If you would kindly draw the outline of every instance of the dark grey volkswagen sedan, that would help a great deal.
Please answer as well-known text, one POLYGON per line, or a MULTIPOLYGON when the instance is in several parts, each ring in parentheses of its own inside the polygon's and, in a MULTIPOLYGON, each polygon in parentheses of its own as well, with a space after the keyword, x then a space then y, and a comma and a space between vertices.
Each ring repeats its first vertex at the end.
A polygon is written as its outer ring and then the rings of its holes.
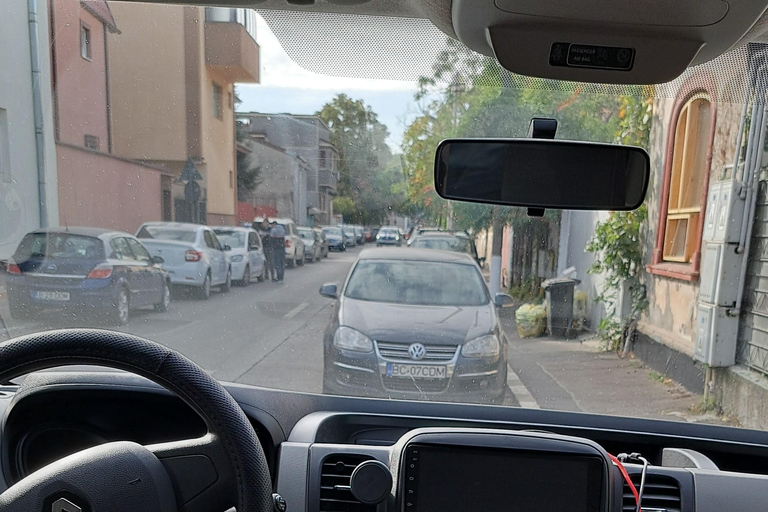
POLYGON ((337 299, 324 339, 324 393, 379 397, 447 400, 497 403, 502 401, 506 392, 507 358, 507 341, 497 316, 497 307, 511 302, 509 295, 499 294, 492 299, 476 262, 467 254, 435 250, 393 248, 365 250, 352 267, 344 285, 326 284, 319 290, 322 295, 337 299))

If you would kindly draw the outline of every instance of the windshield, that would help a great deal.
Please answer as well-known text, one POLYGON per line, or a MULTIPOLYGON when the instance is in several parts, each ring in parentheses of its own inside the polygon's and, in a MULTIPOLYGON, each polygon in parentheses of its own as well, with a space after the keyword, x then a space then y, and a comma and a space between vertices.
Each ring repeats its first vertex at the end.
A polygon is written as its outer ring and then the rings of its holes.
POLYGON ((345 290, 345 297, 368 301, 427 306, 480 306, 488 303, 488 296, 485 284, 480 274, 474 266, 466 264, 406 260, 404 261, 361 261, 355 266, 345 290))
POLYGON ((244 248, 246 245, 246 234, 242 232, 235 231, 215 230, 220 243, 223 247, 224 244, 228 245, 232 248, 244 248))
POLYGON ((424 20, 230 8, 101 1, 59 0, 47 2, 38 29, 29 32, 25 8, 3 33, 3 83, 0 112, 0 339, 62 327, 106 327, 149 338, 184 354, 222 381, 312 393, 527 407, 768 428, 751 390, 768 386, 768 126, 760 77, 768 54, 762 43, 736 50, 669 83, 645 87, 562 82, 512 75, 489 56, 474 53, 424 20), (533 210, 445 200, 435 192, 435 150, 444 139, 527 137, 532 118, 556 119, 556 139, 640 146, 650 155, 651 179, 644 205, 632 212, 533 210), (460 355, 431 392, 386 375, 387 361, 374 351, 355 353, 344 348, 348 327, 368 339, 417 340, 425 337, 469 349, 499 347, 475 358, 460 355), (107 269, 85 278, 93 267, 64 261, 105 256, 90 228, 121 233, 108 252, 141 259, 142 272, 107 269), (113 280, 131 275, 128 317, 116 313, 113 280), (286 235, 271 237, 264 223, 279 219, 286 235), (331 237, 316 245, 311 229, 322 228, 331 237), (30 33, 39 37, 39 55, 30 58, 30 33), (171 282, 172 303, 163 304, 166 282, 171 282), (261 247, 236 254, 218 248, 261 247), (35 256, 53 261, 18 264, 35 256))
POLYGON ((167 240, 185 242, 195 242, 197 235, 196 231, 185 229, 179 229, 167 227, 145 226, 140 229, 137 235, 138 238, 152 239, 167 240))
POLYGON ((87 236, 74 235, 65 233, 34 233, 24 237, 13 257, 16 263, 22 263, 29 259, 38 258, 68 260, 78 260, 99 259, 104 257, 103 244, 101 240, 87 236))
POLYGON ((411 245, 414 248, 420 248, 435 249, 466 253, 471 253, 471 248, 469 240, 460 238, 450 238, 424 237, 415 239, 411 245))

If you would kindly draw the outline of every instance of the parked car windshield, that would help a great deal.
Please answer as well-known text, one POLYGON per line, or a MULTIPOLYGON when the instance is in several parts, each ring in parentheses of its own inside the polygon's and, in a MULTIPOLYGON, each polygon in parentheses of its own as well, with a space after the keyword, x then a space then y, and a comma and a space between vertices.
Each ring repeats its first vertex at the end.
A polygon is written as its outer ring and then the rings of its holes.
MULTIPOLYGON (((221 381, 310 393, 552 409, 768 429, 762 390, 768 388, 768 152, 763 74, 768 52, 762 43, 738 48, 667 83, 644 86, 587 84, 526 77, 505 71, 492 56, 475 53, 426 20, 286 11, 93 0, 40 0, 35 30, 25 0, 2 0, 0 31, 0 339, 65 327, 103 327, 146 337, 187 356, 221 381), (639 146, 649 153, 652 174, 644 205, 632 212, 535 210, 444 200, 434 190, 435 150, 445 138, 526 138, 533 118, 556 119, 555 139, 639 146), (392 343, 451 343, 458 358, 429 378, 380 374, 389 362, 370 345, 384 332, 392 343), (103 261, 101 242, 81 235, 91 228, 137 235, 141 244, 115 240, 108 250, 155 262, 134 272, 135 259, 103 261), (334 238, 314 246, 312 229, 320 227, 334 238), (268 235, 273 219, 284 225, 285 237, 268 235), (243 248, 246 243, 262 251, 219 251, 220 244, 243 248), (362 236, 358 226, 381 226, 376 236, 362 236), (32 256, 50 259, 44 263, 18 264, 32 256), (356 348, 365 360, 347 358, 356 348)), ((424 365, 406 355, 403 369, 424 365)))
POLYGON ((140 238, 167 240, 185 242, 195 242, 197 235, 196 231, 187 229, 180 229, 167 227, 147 226, 143 226, 136 236, 140 238))
POLYGON ((471 253, 471 245, 469 239, 467 239, 456 237, 425 237, 416 238, 411 245, 412 248, 417 248, 436 249, 464 253, 471 253))
POLYGON ((14 254, 14 261, 20 263, 32 258, 81 260, 103 258, 104 254, 102 241, 96 238, 65 233, 34 233, 25 236, 14 254))
POLYGON ((488 303, 488 296, 485 285, 479 272, 473 265, 441 262, 404 260, 400 261, 368 261, 362 260, 355 267, 344 292, 347 298, 369 301, 429 306, 479 306, 488 303))
POLYGON ((246 244, 246 233, 239 231, 229 231, 216 229, 215 232, 218 238, 221 245, 227 244, 232 248, 245 248, 246 244))

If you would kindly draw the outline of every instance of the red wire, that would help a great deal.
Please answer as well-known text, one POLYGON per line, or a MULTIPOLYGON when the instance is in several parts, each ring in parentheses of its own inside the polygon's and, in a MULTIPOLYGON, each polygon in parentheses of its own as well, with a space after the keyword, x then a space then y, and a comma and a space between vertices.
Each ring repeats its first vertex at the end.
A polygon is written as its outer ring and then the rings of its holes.
POLYGON ((609 454, 610 459, 616 464, 633 494, 635 498, 637 505, 639 502, 639 495, 628 473, 621 462, 613 455, 609 454))

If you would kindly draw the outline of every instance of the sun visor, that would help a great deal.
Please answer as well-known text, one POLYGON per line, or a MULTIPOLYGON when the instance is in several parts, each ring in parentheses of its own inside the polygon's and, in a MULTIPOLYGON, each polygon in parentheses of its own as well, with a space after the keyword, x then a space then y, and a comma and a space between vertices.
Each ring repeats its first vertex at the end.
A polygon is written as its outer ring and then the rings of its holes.
POLYGON ((515 73, 536 77, 583 82, 629 84, 655 84, 670 81, 683 73, 687 67, 706 62, 731 49, 765 12, 768 0, 727 3, 721 0, 582 0, 564 2, 560 0, 454 0, 452 16, 455 30, 460 40, 471 49, 486 55, 494 55, 505 68, 515 73))

